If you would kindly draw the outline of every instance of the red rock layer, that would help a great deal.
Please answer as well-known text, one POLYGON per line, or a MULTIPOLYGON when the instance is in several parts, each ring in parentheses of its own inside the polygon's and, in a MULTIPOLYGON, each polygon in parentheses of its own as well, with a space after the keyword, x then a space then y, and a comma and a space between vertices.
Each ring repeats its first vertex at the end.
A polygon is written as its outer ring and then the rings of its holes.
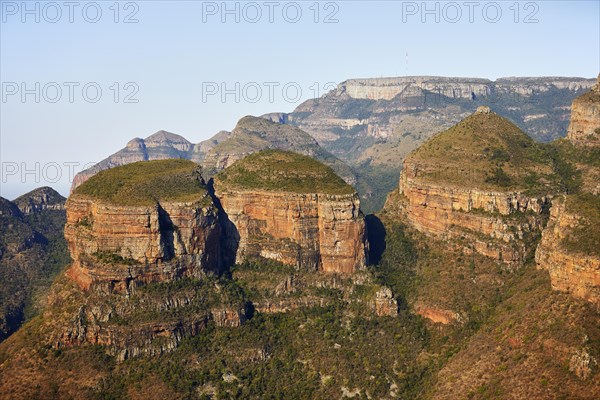
POLYGON ((520 241, 525 236, 535 230, 541 229, 540 221, 535 216, 540 214, 549 201, 546 197, 532 198, 517 192, 509 192, 487 191, 470 188, 463 188, 437 185, 420 179, 421 169, 424 167, 405 161, 400 180, 400 190, 405 202, 405 212, 411 224, 421 232, 438 236, 467 236, 471 242, 470 247, 479 253, 499 260, 509 264, 517 264, 521 262, 526 250, 520 241), (521 213, 525 218, 508 218, 516 213, 521 213), (529 211, 531 215, 522 214, 529 211))
POLYGON ((364 220, 359 210, 358 194, 344 195, 306 194, 260 191, 234 191, 216 187, 216 193, 232 225, 233 235, 240 237, 235 251, 238 262, 248 258, 259 257, 276 260, 286 264, 309 270, 321 270, 325 272, 351 273, 366 266, 366 240, 364 220))
POLYGON ((212 205, 203 206, 199 203, 181 203, 167 202, 148 207, 129 207, 104 204, 74 194, 67 202, 67 222, 65 228, 65 234, 73 261, 71 268, 68 273, 81 287, 88 289, 95 284, 101 285, 104 289, 121 291, 126 290, 130 282, 156 282, 174 279, 181 276, 196 276, 203 271, 218 271, 220 260, 220 228, 217 218, 217 211, 212 205))
POLYGON ((580 224, 580 217, 567 212, 563 202, 557 201, 552 206, 550 219, 547 226, 543 232, 541 241, 536 252, 536 260, 538 267, 549 272, 553 289, 569 293, 578 298, 584 299, 594 304, 600 311, 600 259, 593 256, 568 252, 561 245, 562 240, 569 235, 572 228, 580 224))

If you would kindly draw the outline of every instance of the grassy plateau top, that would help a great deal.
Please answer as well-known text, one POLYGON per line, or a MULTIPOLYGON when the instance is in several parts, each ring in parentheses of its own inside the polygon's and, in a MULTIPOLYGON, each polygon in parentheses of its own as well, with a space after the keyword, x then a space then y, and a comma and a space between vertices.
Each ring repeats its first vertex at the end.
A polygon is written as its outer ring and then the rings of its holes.
POLYGON ((80 195, 87 196, 114 204, 128 206, 141 206, 152 205, 160 201, 195 201, 205 198, 206 188, 200 181, 200 173, 199 166, 191 161, 179 159, 169 159, 165 160, 143 161, 125 165, 102 171, 92 177, 74 190, 73 195, 80 195))
POLYGON ((249 189, 303 193, 342 194, 351 194, 356 191, 341 178, 329 167, 310 157, 287 151, 277 150, 265 150, 248 156, 236 162, 215 177, 216 185, 227 188, 249 189))

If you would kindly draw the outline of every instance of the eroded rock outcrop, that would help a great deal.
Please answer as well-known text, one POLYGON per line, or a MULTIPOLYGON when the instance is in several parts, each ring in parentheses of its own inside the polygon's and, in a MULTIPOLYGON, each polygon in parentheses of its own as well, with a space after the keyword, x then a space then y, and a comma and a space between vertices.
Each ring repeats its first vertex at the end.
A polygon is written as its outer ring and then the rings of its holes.
POLYGON ((365 267, 366 263, 364 219, 360 211, 358 195, 326 166, 310 158, 293 153, 278 151, 266 151, 248 157, 235 164, 215 178, 215 192, 231 224, 229 237, 239 238, 230 249, 235 253, 237 262, 256 257, 271 259, 305 270, 321 270, 325 272, 351 273, 365 267), (270 180, 278 180, 277 185, 270 180))
POLYGON ((574 144, 589 146, 600 146, 600 75, 598 76, 598 82, 591 91, 575 99, 572 104, 570 124, 568 130, 568 137, 574 144))
POLYGON ((60 211, 64 210, 66 199, 50 187, 41 187, 15 199, 14 202, 19 208, 22 213, 26 215, 47 210, 60 211))
POLYGON ((217 210, 211 203, 202 202, 206 193, 199 193, 198 202, 181 202, 163 201, 153 206, 123 206, 99 202, 81 195, 72 195, 67 202, 67 223, 65 227, 65 234, 73 260, 69 275, 87 290, 93 285, 103 286, 105 290, 127 291, 129 284, 167 281, 186 276, 197 276, 204 271, 219 272, 220 228, 217 219, 217 210))
POLYGON ((433 322, 445 325, 456 323, 460 323, 464 322, 462 316, 458 313, 452 310, 444 309, 437 307, 421 304, 415 304, 415 312, 416 314, 428 319, 433 322))
MULTIPOLYGON (((542 165, 523 160, 528 154, 510 154, 511 150, 521 143, 523 148, 534 147, 533 143, 514 125, 493 113, 486 107, 481 107, 477 112, 454 127, 439 134, 405 160, 399 186, 400 196, 390 197, 396 202, 400 199, 400 207, 410 223, 420 231, 431 235, 463 240, 466 252, 474 251, 498 260, 512 267, 520 265, 529 251, 526 241, 539 234, 543 225, 542 215, 549 208, 549 197, 545 195, 535 196, 527 195, 519 180, 523 170, 542 171, 546 168, 542 165), (511 171, 514 175, 510 176, 503 168, 513 168, 496 159, 508 161, 516 157, 523 163, 520 170, 511 171), (506 182, 500 182, 498 177, 506 182)), ((390 204, 385 207, 391 208, 399 206, 390 204)))
MULTIPOLYGON (((587 216, 573 208, 569 209, 567 204, 575 202, 568 196, 554 201, 551 209, 549 222, 542 235, 542 239, 537 249, 535 258, 539 269, 546 269, 549 273, 553 289, 569 293, 576 297, 589 301, 600 310, 600 258, 597 251, 593 251, 596 245, 592 244, 593 248, 585 245, 585 241, 598 240, 598 227, 589 224, 597 224, 598 216, 587 216), (591 230, 577 232, 576 230, 586 226, 591 230)), ((600 201, 592 195, 587 195, 588 202, 595 202, 597 212, 600 201)))
POLYGON ((51 344, 55 349, 88 344, 104 346, 109 354, 115 355, 120 361, 142 355, 157 355, 174 350, 184 338, 195 336, 211 322, 218 327, 238 327, 247 319, 248 307, 243 298, 236 299, 229 297, 215 278, 207 277, 200 280, 191 279, 140 286, 125 297, 122 293, 86 292, 71 287, 72 283, 67 279, 61 278, 50 297, 50 303, 54 306, 49 312, 48 319, 55 310, 76 308, 76 313, 58 314, 57 319, 59 329, 50 333, 51 344))
POLYGON ((217 195, 239 235, 239 242, 237 250, 237 260, 241 261, 247 258, 258 257, 277 260, 287 265, 294 265, 301 269, 329 272, 351 273, 365 266, 365 248, 364 243, 365 227, 359 212, 359 200, 356 194, 339 196, 318 194, 275 193, 264 191, 237 191, 221 189, 217 185, 217 195))
POLYGON ((73 260, 72 264, 49 300, 59 309, 79 307, 77 314, 65 314, 61 329, 52 334, 51 341, 55 348, 84 344, 100 344, 121 360, 140 355, 154 355, 174 350, 183 338, 197 335, 212 320, 216 326, 237 327, 247 319, 247 301, 240 295, 231 295, 219 277, 222 265, 220 245, 222 233, 218 210, 202 179, 198 165, 190 161, 172 159, 168 160, 135 163, 101 172, 77 188, 66 203, 67 219, 65 234, 73 260))
POLYGON ((76 190, 67 201, 67 219, 65 234, 73 260, 68 274, 84 289, 95 288, 105 292, 128 292, 131 288, 143 283, 171 281, 181 277, 198 277, 207 272, 219 273, 220 263, 220 227, 215 207, 195 163, 183 160, 166 160, 131 164, 120 168, 104 171, 76 190))

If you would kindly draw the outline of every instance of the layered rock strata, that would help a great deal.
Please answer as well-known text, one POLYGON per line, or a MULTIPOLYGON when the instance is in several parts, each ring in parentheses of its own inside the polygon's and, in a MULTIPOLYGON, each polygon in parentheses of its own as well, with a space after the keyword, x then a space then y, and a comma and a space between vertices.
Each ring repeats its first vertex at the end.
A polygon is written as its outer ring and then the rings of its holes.
POLYGON ((276 260, 284 264, 296 266, 298 269, 349 274, 364 268, 366 264, 365 241, 365 224, 359 209, 359 199, 356 193, 346 195, 306 194, 250 190, 230 190, 216 183, 215 191, 235 231, 234 235, 239 237, 235 251, 237 262, 256 257, 276 260))
POLYGON ((400 178, 400 191, 406 216, 413 226, 424 233, 455 238, 466 237, 470 243, 467 251, 472 250, 510 265, 515 266, 522 262, 528 250, 523 242, 525 237, 541 230, 542 226, 541 215, 549 206, 549 197, 531 197, 519 192, 511 192, 489 191, 463 187, 442 186, 420 179, 421 174, 427 169, 407 160, 400 178))
POLYGON ((525 96, 529 96, 537 92, 547 92, 554 88, 564 90, 577 90, 590 88, 589 80, 557 77, 553 78, 502 78, 495 81, 479 78, 463 78, 424 76, 408 76, 406 77, 360 79, 350 79, 339 84, 336 90, 338 94, 346 93, 353 99, 390 100, 408 91, 412 87, 417 87, 422 90, 452 98, 472 99, 474 95, 478 97, 515 93, 525 96))
POLYGON ((65 234, 73 260, 69 274, 82 288, 87 289, 94 285, 108 291, 127 291, 131 284, 166 281, 185 276, 197 276, 206 271, 218 272, 220 263, 220 227, 217 217, 217 210, 214 206, 199 202, 162 202, 152 206, 122 206, 99 202, 84 196, 72 195, 67 202, 67 223, 65 227, 65 234))
POLYGON ((569 293, 575 297, 586 300, 593 304, 600 310, 600 259, 597 255, 571 251, 563 246, 564 240, 569 238, 575 228, 587 222, 581 216, 568 210, 563 199, 553 202, 548 223, 542 234, 542 239, 537 249, 535 258, 538 268, 544 269, 549 272, 553 289, 569 293))

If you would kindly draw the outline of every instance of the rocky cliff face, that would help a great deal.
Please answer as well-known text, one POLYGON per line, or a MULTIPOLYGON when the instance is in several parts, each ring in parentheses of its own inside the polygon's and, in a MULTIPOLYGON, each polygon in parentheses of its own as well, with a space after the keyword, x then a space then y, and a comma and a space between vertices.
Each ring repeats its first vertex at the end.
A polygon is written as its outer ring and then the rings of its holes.
POLYGON ((60 280, 50 298, 51 308, 48 312, 48 317, 54 313, 58 329, 51 330, 49 336, 50 344, 56 349, 88 344, 103 346, 109 354, 115 355, 119 361, 142 355, 158 355, 173 351, 184 338, 196 336, 211 321, 218 327, 239 327, 247 318, 247 306, 244 299, 234 299, 224 294, 217 281, 211 278, 199 280, 166 281, 159 285, 139 287, 126 296, 115 293, 82 292, 78 289, 70 287, 72 283, 64 279, 60 280), (55 312, 65 308, 75 308, 76 312, 63 314, 55 312))
POLYGON ((67 202, 67 223, 65 227, 65 234, 73 260, 69 275, 85 289, 95 286, 107 291, 115 290, 125 292, 138 283, 169 281, 184 276, 198 276, 204 271, 219 272, 219 252, 220 230, 215 206, 190 202, 163 202, 151 207, 120 206, 98 202, 84 196, 72 195, 67 202))
POLYGON ((568 139, 574 146, 563 143, 559 149, 568 149, 565 157, 581 177, 581 184, 573 188, 569 194, 556 199, 552 205, 549 222, 542 235, 542 239, 536 251, 536 260, 538 268, 549 271, 552 287, 557 290, 569 293, 575 297, 587 300, 594 305, 596 309, 600 309, 600 216, 600 199, 598 195, 598 182, 600 138, 600 75, 598 84, 589 92, 573 100, 571 119, 568 132, 568 139))
POLYGON ((57 316, 61 321, 59 329, 53 331, 49 340, 56 349, 83 344, 100 344, 121 360, 144 354, 155 355, 174 350, 183 338, 195 336, 212 320, 216 326, 238 326, 246 319, 247 305, 243 297, 230 295, 219 278, 222 271, 221 246, 222 234, 219 212, 199 174, 198 165, 190 161, 165 160, 131 164, 101 172, 75 190, 66 203, 67 217, 65 235, 73 261, 50 299, 56 311, 73 310, 57 316))
POLYGON ((597 84, 591 91, 575 99, 572 104, 571 111, 571 117, 568 132, 568 138, 575 144, 590 146, 600 146, 600 75, 599 75, 597 84))
POLYGON ((249 258, 258 257, 275 260, 305 270, 345 273, 349 274, 366 266, 366 239, 364 219, 360 210, 360 202, 357 193, 337 177, 331 169, 304 156, 289 152, 267 151, 245 158, 215 178, 215 192, 230 223, 231 237, 239 238, 232 249, 238 262, 249 258), (300 182, 307 187, 301 188, 292 185, 300 182), (281 180, 273 186, 273 179, 281 180))
POLYGON ((501 78, 496 81, 478 78, 460 78, 425 76, 411 76, 407 77, 360 79, 350 79, 338 85, 337 94, 347 93, 353 99, 390 100, 399 95, 408 93, 416 88, 453 99, 471 99, 475 97, 487 97, 495 95, 507 95, 511 93, 527 96, 537 92, 547 92, 554 88, 576 91, 590 87, 589 80, 572 78, 501 78))
MULTIPOLYGON (((600 258, 597 253, 584 248, 578 249, 571 246, 565 246, 565 242, 572 238, 576 241, 583 240, 599 240, 596 238, 589 238, 573 237, 577 234, 573 231, 583 225, 597 223, 597 219, 590 221, 579 213, 566 207, 566 202, 572 199, 568 198, 555 199, 552 205, 549 222, 542 235, 542 239, 537 249, 535 258, 538 268, 548 270, 553 289, 569 293, 574 296, 591 302, 600 311, 600 258)), ((598 227, 591 227, 593 231, 585 233, 597 236, 598 227)))
POLYGON ((281 192, 277 193, 263 191, 227 190, 217 183, 215 187, 217 196, 239 236, 239 241, 236 253, 238 262, 255 257, 277 260, 287 265, 292 265, 303 270, 344 273, 349 274, 365 267, 365 225, 359 210, 359 199, 356 193, 347 195, 303 194, 281 192))
MULTIPOLYGON (((268 259, 292 266, 305 275, 307 288, 321 285, 320 276, 337 276, 315 273, 319 271, 349 275, 366 266, 366 246, 365 223, 359 209, 358 195, 328 167, 308 157, 288 152, 268 151, 255 154, 235 164, 216 178, 214 188, 205 186, 197 164, 182 160, 169 160, 135 163, 101 172, 76 189, 67 200, 65 234, 73 262, 50 298, 55 310, 70 309, 68 313, 60 314, 60 328, 51 332, 50 343, 57 349, 84 344, 102 345, 120 360, 144 354, 155 355, 174 350, 183 338, 195 336, 211 322, 218 327, 238 326, 248 318, 250 308, 242 292, 230 278, 220 276, 224 269, 247 260, 268 259), (240 165, 255 166, 259 175, 236 176, 240 165), (240 187, 240 183, 257 185, 249 189, 240 187)), ((298 291, 291 300, 285 295, 299 288, 291 278, 281 287, 269 287, 267 296, 252 307, 264 312, 283 312, 306 306, 327 304, 325 300, 314 292, 298 291)), ((397 304, 390 291, 373 284, 380 292, 361 300, 372 315, 397 315, 397 304)))
POLYGON ((518 192, 506 192, 479 190, 475 188, 440 186, 419 179, 421 171, 418 166, 409 161, 405 161, 399 189, 405 200, 405 209, 406 215, 411 224, 421 232, 454 239, 466 237, 470 238, 470 249, 513 266, 519 265, 523 260, 527 251, 525 244, 520 242, 526 237, 539 232, 542 228, 540 216, 549 206, 547 197, 530 197, 518 192), (511 218, 517 215, 521 217, 511 218))
POLYGON ((53 210, 60 211, 64 210, 66 199, 50 187, 41 187, 43 188, 36 189, 14 200, 14 202, 19 208, 22 213, 26 215, 47 210, 53 210))

